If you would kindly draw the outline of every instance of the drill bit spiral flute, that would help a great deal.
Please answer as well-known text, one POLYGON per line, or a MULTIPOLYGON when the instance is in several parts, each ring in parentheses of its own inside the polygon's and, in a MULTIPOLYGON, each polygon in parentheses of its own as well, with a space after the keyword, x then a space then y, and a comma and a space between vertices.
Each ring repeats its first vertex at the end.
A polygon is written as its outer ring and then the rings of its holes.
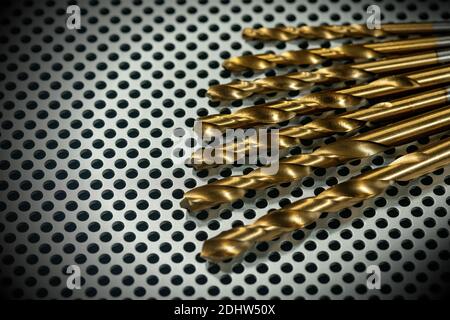
MULTIPOLYGON (((302 139, 316 139, 331 136, 337 133, 351 133, 369 124, 374 124, 387 123, 427 111, 433 110, 440 106, 450 102, 450 87, 446 87, 408 96, 388 102, 381 102, 370 107, 344 113, 314 120, 304 125, 296 125, 280 129, 279 131, 275 132, 278 142, 279 150, 287 150, 293 147, 300 145, 302 139)), ((250 151, 266 147, 272 142, 261 142, 257 138, 247 137, 244 141, 225 144, 215 147, 200 148, 193 153, 189 165, 198 170, 213 167, 219 166, 218 162, 227 164, 236 163, 250 155, 250 151), (223 161, 216 161, 217 158, 223 161)))
POLYGON ((248 250, 257 242, 271 240, 284 234, 307 226, 318 220, 322 212, 336 212, 382 193, 386 188, 395 182, 404 182, 418 178, 450 164, 450 138, 424 148, 420 151, 404 155, 388 165, 357 176, 347 181, 334 186, 324 191, 317 196, 303 199, 267 214, 248 225, 234 228, 224 232, 213 238, 205 241, 202 249, 201 256, 211 261, 221 261, 233 258, 248 250))
POLYGON ((389 58, 368 62, 338 65, 319 69, 315 71, 303 71, 291 73, 284 75, 274 76, 248 81, 238 80, 225 84, 221 84, 212 86, 208 89, 207 94, 212 100, 230 100, 243 99, 251 96, 255 94, 261 94, 284 91, 294 91, 308 88, 316 84, 330 83, 334 82, 358 79, 363 80, 369 80, 374 78, 378 74, 435 65, 450 62, 450 51, 449 49, 399 57, 389 58))
POLYGON ((257 169, 246 175, 228 177, 188 191, 182 201, 181 206, 194 211, 210 208, 220 204, 227 203, 243 198, 249 190, 262 190, 275 185, 296 181, 311 174, 315 168, 330 168, 354 160, 361 159, 375 155, 396 146, 411 142, 419 138, 424 137, 450 129, 450 105, 397 123, 325 145, 308 154, 302 154, 285 158, 278 163, 278 170, 276 174, 269 174, 261 169, 257 169))
POLYGON ((255 29, 253 28, 245 28, 242 33, 243 37, 249 40, 269 40, 288 41, 301 38, 308 39, 335 39, 351 37, 380 37, 392 35, 413 34, 446 33, 450 33, 450 23, 446 22, 436 22, 434 23, 385 23, 381 24, 379 29, 370 29, 364 24, 336 25, 311 26, 289 27, 278 27, 270 28, 264 27, 255 29))
POLYGON ((260 71, 272 69, 279 65, 309 65, 320 64, 330 59, 334 60, 346 58, 363 59, 369 59, 380 58, 387 54, 402 54, 417 51, 428 50, 450 46, 450 36, 438 37, 423 38, 371 43, 342 45, 338 47, 288 51, 278 54, 267 53, 265 54, 239 56, 230 58, 224 61, 223 66, 225 69, 236 72, 249 70, 260 71))
POLYGON ((200 118, 204 135, 209 136, 215 136, 218 130, 223 133, 228 129, 233 129, 268 126, 293 119, 298 116, 317 113, 337 109, 345 109, 360 106, 368 99, 430 86, 444 83, 450 81, 450 66, 448 64, 438 68, 416 71, 412 73, 395 76, 390 76, 378 79, 367 84, 363 84, 344 89, 326 91, 317 93, 308 94, 295 99, 284 99, 264 104, 243 108, 231 114, 218 114, 200 118))

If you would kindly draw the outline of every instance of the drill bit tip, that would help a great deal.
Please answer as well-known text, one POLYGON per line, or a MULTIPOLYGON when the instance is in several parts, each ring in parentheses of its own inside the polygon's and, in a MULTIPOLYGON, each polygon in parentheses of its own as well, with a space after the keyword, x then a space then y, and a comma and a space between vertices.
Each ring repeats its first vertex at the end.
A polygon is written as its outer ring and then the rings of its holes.
MULTIPOLYGON (((202 257, 212 261, 223 261, 231 259, 237 256, 242 252, 244 252, 250 249, 250 247, 247 243, 240 241, 236 241, 231 239, 222 241, 216 241, 212 238, 211 241, 205 242, 200 255, 202 257)), ((235 228, 237 229, 232 232, 239 232, 239 228, 235 228)))
POLYGON ((250 81, 239 80, 235 80, 229 83, 216 85, 210 87, 207 92, 207 96, 213 101, 228 100, 238 100, 247 98, 255 94, 264 94, 278 92, 297 91, 311 87, 316 84, 335 82, 340 80, 344 81, 351 80, 359 80, 368 79, 374 76, 374 73, 365 71, 356 67, 349 65, 339 65, 337 66, 322 68, 315 71, 303 71, 291 73, 283 75, 273 76, 258 79, 250 81))
POLYGON ((273 69, 279 65, 313 65, 325 62, 329 58, 316 53, 312 50, 296 50, 292 51, 288 51, 284 52, 279 55, 269 53, 265 54, 239 56, 230 58, 224 61, 223 66, 227 71, 240 72, 249 70, 258 71, 262 71, 270 69, 273 69))
MULTIPOLYGON (((243 189, 235 188, 228 186, 224 186, 212 184, 204 185, 187 192, 183 200, 181 201, 180 206, 185 209, 192 212, 196 212, 214 207, 224 203, 228 203, 244 197, 247 191, 248 190, 243 189)), ((230 177, 229 181, 233 181, 233 177, 230 177)))

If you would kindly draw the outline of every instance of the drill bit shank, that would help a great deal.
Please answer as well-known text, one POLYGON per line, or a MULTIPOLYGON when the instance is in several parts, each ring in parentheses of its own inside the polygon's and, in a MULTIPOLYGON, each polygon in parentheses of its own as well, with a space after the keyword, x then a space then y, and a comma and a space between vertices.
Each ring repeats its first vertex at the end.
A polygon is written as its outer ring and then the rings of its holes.
POLYGON ((450 105, 440 109, 393 124, 323 146, 308 154, 302 154, 285 158, 278 163, 278 172, 270 175, 261 169, 257 169, 246 175, 228 177, 194 189, 187 192, 181 206, 194 211, 210 208, 220 204, 232 202, 241 198, 250 190, 262 190, 275 185, 296 181, 311 174, 315 168, 330 168, 354 160, 361 159, 375 155, 392 147, 401 145, 415 140, 421 137, 427 136, 450 129, 450 105))
POLYGON ((231 114, 223 114, 213 115, 201 118, 203 134, 207 136, 216 136, 218 131, 223 133, 228 129, 234 129, 267 126, 294 119, 296 116, 311 114, 337 109, 353 108, 361 105, 368 99, 415 89, 423 88, 438 84, 442 84, 450 81, 450 67, 448 64, 438 68, 416 71, 412 73, 386 77, 378 79, 367 84, 363 84, 344 89, 327 91, 309 94, 295 99, 284 99, 264 104, 243 108, 231 114))
POLYGON ((301 38, 306 39, 326 39, 330 40, 334 39, 354 37, 382 37, 391 35, 443 33, 450 33, 450 23, 446 22, 438 22, 436 23, 395 23, 381 24, 379 29, 370 29, 364 24, 336 25, 288 27, 283 26, 271 28, 263 27, 255 29, 253 28, 245 28, 242 33, 243 37, 249 40, 266 40, 288 41, 301 38))
POLYGON ((323 212, 337 212, 380 194, 390 185, 396 182, 405 182, 430 173, 450 164, 450 139, 446 139, 416 152, 402 156, 387 166, 376 169, 360 175, 340 184, 334 186, 324 191, 317 196, 303 199, 267 214, 248 225, 232 229, 221 233, 217 236, 205 242, 201 254, 204 258, 215 261, 220 261, 233 258, 248 250, 257 242, 271 240, 284 234, 307 226, 315 222, 323 212))
POLYGON ((273 92, 303 90, 317 84, 358 79, 362 79, 366 80, 374 78, 375 75, 382 73, 404 70, 450 62, 450 50, 443 50, 391 58, 368 62, 333 66, 319 69, 311 72, 303 71, 291 73, 284 75, 262 78, 250 81, 236 80, 227 84, 221 84, 210 87, 207 92, 210 99, 215 100, 234 100, 247 98, 255 94, 264 94, 273 92))
POLYGON ((223 67, 228 70, 238 72, 248 70, 262 71, 275 68, 278 65, 309 65, 320 64, 329 59, 333 60, 346 58, 365 59, 369 59, 380 58, 387 54, 400 54, 424 50, 428 50, 450 46, 450 36, 444 37, 428 37, 424 38, 373 43, 357 44, 351 44, 330 48, 321 48, 302 50, 287 51, 280 54, 273 54, 271 53, 233 57, 224 61, 223 67))
MULTIPOLYGON (((305 125, 299 125, 287 127, 276 132, 280 150, 286 150, 299 145, 302 139, 315 139, 327 137, 339 133, 350 133, 371 123, 379 123, 391 121, 437 108, 440 105, 450 102, 450 87, 447 87, 413 95, 387 102, 382 102, 369 107, 343 113, 339 115, 313 120, 305 125)), ((223 163, 239 163, 240 160, 248 156, 252 150, 259 149, 268 145, 262 145, 263 143, 270 144, 270 141, 261 142, 256 138, 248 137, 243 141, 226 144, 216 147, 209 147, 200 149, 193 153, 189 164, 196 169, 202 169, 217 166, 223 163), (214 149, 209 151, 208 148, 214 149)))

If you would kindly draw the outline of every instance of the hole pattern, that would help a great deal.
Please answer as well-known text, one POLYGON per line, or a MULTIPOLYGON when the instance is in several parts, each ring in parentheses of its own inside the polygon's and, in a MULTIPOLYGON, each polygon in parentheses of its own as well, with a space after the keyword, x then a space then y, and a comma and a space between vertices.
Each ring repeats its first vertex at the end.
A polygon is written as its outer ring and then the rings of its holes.
MULTIPOLYGON (((220 67, 221 61, 231 56, 263 51, 326 46, 349 41, 300 41, 287 44, 245 43, 239 34, 243 26, 286 24, 364 22, 364 11, 373 1, 359 0, 333 0, 326 4, 316 0, 303 1, 185 1, 118 1, 36 1, 2 1, 0 48, 0 201, 1 267, 0 280, 2 291, 7 297, 44 299, 55 298, 244 298, 290 299, 431 298, 442 295, 449 281, 449 170, 441 170, 412 183, 393 185, 383 196, 336 214, 324 214, 318 223, 269 243, 261 243, 235 264, 209 264, 199 257, 202 242, 220 231, 249 222, 273 208, 319 192, 362 171, 388 163, 395 158, 394 150, 368 160, 354 162, 336 169, 322 170, 298 183, 270 189, 261 193, 250 193, 231 207, 188 215, 178 206, 184 191, 213 179, 232 175, 231 169, 194 173, 179 162, 172 152, 178 144, 176 130, 190 131, 196 117, 218 112, 228 112, 244 104, 241 100, 230 105, 209 102, 205 97, 205 88, 212 84, 228 81, 235 77, 220 67), (82 7, 82 30, 72 31, 65 29, 66 6, 75 2, 82 7), (382 269, 382 286, 380 290, 367 290, 365 269, 373 263, 382 269), (82 274, 82 290, 69 290, 66 286, 66 267, 73 264, 80 266, 82 274)), ((429 21, 450 19, 445 1, 425 2, 406 1, 378 2, 386 21, 429 21)), ((397 153, 413 151, 429 140, 423 139, 406 147, 395 149, 397 153)), ((315 145, 306 142, 294 152, 311 149, 315 145)), ((249 172, 247 167, 238 167, 233 172, 249 172)), ((270 96, 252 101, 260 104, 270 96)), ((244 77, 254 77, 254 73, 244 73, 244 77)))

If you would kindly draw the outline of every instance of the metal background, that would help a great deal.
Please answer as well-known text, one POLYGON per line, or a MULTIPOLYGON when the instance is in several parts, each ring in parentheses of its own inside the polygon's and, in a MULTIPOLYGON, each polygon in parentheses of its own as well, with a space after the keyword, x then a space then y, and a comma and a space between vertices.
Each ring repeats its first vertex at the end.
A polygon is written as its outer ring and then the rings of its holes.
MULTIPOLYGON (((386 21, 434 21, 450 19, 450 7, 448 1, 346 1, 342 0, 326 1, 83 1, 55 1, 2 1, 0 48, 0 200, 1 263, 0 282, 2 293, 8 298, 118 298, 195 298, 216 299, 220 298, 341 299, 442 297, 449 283, 449 170, 441 170, 415 182, 393 187, 382 197, 367 202, 362 206, 323 217, 315 226, 257 247, 237 263, 216 265, 207 263, 198 256, 203 240, 238 223, 246 223, 289 200, 312 195, 335 179, 342 181, 370 166, 375 167, 392 161, 396 155, 391 153, 321 172, 289 187, 274 188, 235 205, 233 211, 226 207, 192 216, 178 207, 183 191, 220 175, 218 171, 196 175, 173 156, 174 146, 181 144, 173 132, 177 127, 189 132, 197 116, 233 109, 208 102, 204 92, 210 83, 229 81, 233 76, 219 67, 224 58, 249 52, 325 46, 347 41, 295 41, 288 44, 245 42, 240 36, 241 27, 257 25, 364 22, 366 6, 374 3, 380 6, 386 21), (65 29, 66 6, 75 2, 82 7, 82 30, 72 31, 65 29), (73 264, 80 266, 83 278, 81 290, 66 289, 66 267, 73 264), (380 265, 382 290, 367 290, 365 267, 380 265)), ((222 175, 231 175, 231 169, 224 169, 222 175)), ((405 152, 406 148, 398 148, 395 153, 405 152)))

